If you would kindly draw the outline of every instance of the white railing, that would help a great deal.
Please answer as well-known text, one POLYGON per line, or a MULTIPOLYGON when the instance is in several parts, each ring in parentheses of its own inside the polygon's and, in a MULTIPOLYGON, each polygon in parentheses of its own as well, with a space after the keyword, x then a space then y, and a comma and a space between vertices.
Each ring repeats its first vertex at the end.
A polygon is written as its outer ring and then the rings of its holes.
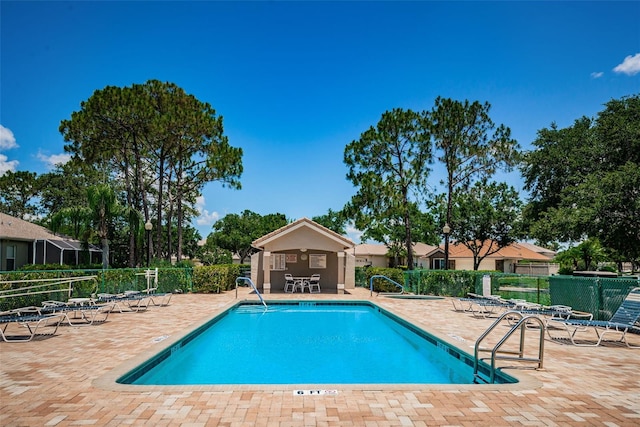
POLYGON ((259 298, 260 302, 264 305, 265 308, 269 308, 268 307, 257 288, 250 278, 246 277, 237 277, 236 282, 236 299, 237 297, 237 289, 238 283, 239 281, 243 281, 248 282, 256 293, 259 298))
POLYGON ((89 280, 96 280, 98 276, 79 276, 77 277, 60 278, 38 279, 4 281, 0 281, 0 286, 7 285, 23 284, 28 286, 21 286, 16 288, 12 287, 9 289, 0 290, 0 299, 39 294, 45 294, 55 292, 67 292, 67 298, 70 298, 73 290, 73 283, 89 280), (66 285, 66 287, 59 287, 62 285, 66 285), (58 289, 53 288, 58 287, 58 289))

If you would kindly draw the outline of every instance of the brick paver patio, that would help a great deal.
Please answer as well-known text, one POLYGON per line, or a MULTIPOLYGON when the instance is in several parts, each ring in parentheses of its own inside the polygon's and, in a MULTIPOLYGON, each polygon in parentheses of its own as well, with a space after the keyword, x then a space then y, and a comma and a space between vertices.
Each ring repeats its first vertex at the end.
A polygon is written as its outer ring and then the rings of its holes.
MULTIPOLYGON (((0 343, 0 426, 13 426, 145 425, 154 426, 379 426, 496 426, 515 425, 540 426, 640 426, 640 351, 613 344, 587 349, 545 340, 545 370, 508 371, 523 380, 518 384, 500 387, 495 385, 348 387, 337 386, 338 395, 296 396, 292 391, 300 386, 172 387, 145 387, 142 391, 126 389, 112 383, 113 372, 121 371, 145 355, 153 354, 184 333, 235 301, 235 292, 216 295, 175 295, 168 307, 154 307, 143 313, 113 313, 105 324, 82 327, 61 326, 56 336, 27 343, 0 343)), ((400 300, 373 295, 375 302, 470 353, 475 340, 493 321, 454 311, 450 300, 400 300)), ((370 299, 369 290, 357 289, 346 295, 304 295, 304 299, 370 299)), ((238 298, 257 299, 243 287, 238 298)), ((301 298, 281 294, 270 295, 268 299, 301 298)), ((640 335, 629 338, 640 345, 640 335)))

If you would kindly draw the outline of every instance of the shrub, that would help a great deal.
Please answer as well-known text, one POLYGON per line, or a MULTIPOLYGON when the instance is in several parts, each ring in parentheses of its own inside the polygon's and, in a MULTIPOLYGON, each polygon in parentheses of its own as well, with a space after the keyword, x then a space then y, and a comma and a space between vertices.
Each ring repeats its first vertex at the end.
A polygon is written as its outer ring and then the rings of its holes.
MULTIPOLYGON (((372 276, 380 275, 384 276, 396 282, 401 285, 404 285, 404 281, 403 270, 396 268, 368 267, 358 267, 356 273, 360 285, 369 288, 372 276)), ((396 285, 382 278, 375 278, 373 282, 373 290, 377 292, 399 292, 400 290, 396 285)))
POLYGON ((199 266, 193 269, 193 292, 217 293, 232 289, 235 285, 236 278, 242 276, 241 271, 241 266, 237 264, 227 264, 223 265, 199 266))

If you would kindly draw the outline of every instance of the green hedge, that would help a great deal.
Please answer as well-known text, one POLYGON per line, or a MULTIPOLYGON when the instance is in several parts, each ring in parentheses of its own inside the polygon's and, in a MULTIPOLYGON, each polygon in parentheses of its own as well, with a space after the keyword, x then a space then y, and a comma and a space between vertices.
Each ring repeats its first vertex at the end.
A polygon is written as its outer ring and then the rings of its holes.
POLYGON ((232 289, 235 285, 236 278, 243 275, 243 266, 236 264, 226 264, 222 265, 200 266, 193 268, 193 291, 205 293, 218 293, 232 289))
MULTIPOLYGON (((373 276, 380 275, 384 276, 402 285, 404 284, 403 270, 395 268, 369 267, 356 267, 356 285, 363 287, 370 288, 370 281, 373 276)), ((384 279, 379 278, 375 278, 373 282, 373 290, 376 292, 399 292, 400 290, 396 285, 384 279)))
MULTIPOLYGON (((33 286, 28 283, 16 284, 2 283, 9 281, 43 279, 61 279, 82 276, 96 276, 96 279, 73 283, 71 296, 62 290, 68 289, 68 284, 64 284, 34 289, 35 291, 46 290, 52 291, 44 293, 34 293, 27 295, 4 298, 0 298, 0 311, 29 306, 40 306, 42 302, 47 300, 66 301, 70 298, 90 297, 98 293, 119 293, 130 290, 144 291, 147 286, 144 267, 137 269, 114 269, 60 270, 38 269, 0 273, 0 290, 5 291, 11 289, 33 286)), ((189 292, 193 290, 191 268, 159 268, 157 292, 189 292)), ((22 291, 15 291, 14 293, 25 293, 22 291)), ((152 287, 156 283, 151 283, 152 287)))
POLYGON ((428 295, 447 296, 462 297, 475 290, 475 283, 477 275, 481 277, 483 273, 476 271, 454 270, 414 270, 405 272, 406 284, 407 291, 420 295, 428 295))

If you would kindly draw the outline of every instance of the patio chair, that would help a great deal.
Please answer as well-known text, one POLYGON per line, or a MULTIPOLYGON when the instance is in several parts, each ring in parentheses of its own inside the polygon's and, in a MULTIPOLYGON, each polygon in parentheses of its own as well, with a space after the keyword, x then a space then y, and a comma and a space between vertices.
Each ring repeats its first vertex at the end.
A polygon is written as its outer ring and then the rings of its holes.
POLYGON ((41 314, 59 314, 63 316, 63 321, 71 326, 89 326, 95 323, 102 323, 106 321, 110 312, 114 310, 115 302, 97 305, 95 304, 87 305, 62 303, 55 301, 45 301, 40 311, 41 314))
POLYGON ((285 279, 284 292, 287 293, 292 293, 296 290, 295 289, 296 282, 291 274, 285 274, 285 279))
POLYGON ((624 342, 630 348, 640 348, 640 346, 632 345, 626 340, 626 336, 627 332, 640 333, 640 328, 636 324, 640 319, 640 286, 631 290, 611 319, 609 321, 587 320, 575 319, 571 318, 565 319, 552 319, 554 324, 558 323, 563 325, 572 344, 578 346, 598 346, 603 342, 606 334, 615 333, 620 334, 620 339, 616 342, 624 342), (590 329, 593 329, 597 337, 597 341, 593 342, 577 342, 575 337, 578 332, 584 332, 590 329))
POLYGON ((168 292, 166 293, 152 293, 148 294, 149 296, 150 303, 155 306, 164 307, 169 305, 173 293, 168 292))
POLYGON ((17 310, 11 312, 0 316, 0 324, 5 325, 0 328, 0 338, 6 342, 28 342, 32 340, 37 336, 53 336, 57 331, 59 325, 64 317, 62 314, 34 314, 31 312, 24 313, 17 310), (26 330, 28 334, 16 334, 7 332, 9 325, 16 325, 22 328, 22 331, 26 330), (55 326, 54 330, 48 333, 38 333, 38 330, 47 326, 55 326))
MULTIPOLYGON (((570 306, 560 305, 544 306, 537 304, 517 304, 513 311, 516 311, 523 315, 534 315, 538 317, 542 320, 549 338, 553 339, 549 329, 554 326, 550 324, 554 320, 579 319, 584 320, 593 320, 593 314, 574 310, 570 306)), ((514 323, 518 321, 520 317, 508 318, 507 320, 514 323)), ((533 327, 538 327, 537 323, 533 322, 533 327)))
POLYGON ((113 310, 117 310, 121 313, 130 312, 139 312, 146 311, 151 301, 151 297, 152 296, 135 291, 128 291, 122 294, 108 294, 106 293, 98 294, 98 298, 97 303, 113 303, 113 310))
POLYGON ((512 301, 505 300, 498 296, 473 296, 469 298, 456 298, 452 299, 453 306, 455 311, 461 311, 470 313, 475 317, 486 318, 501 314, 503 312, 512 309, 515 305, 512 301))
POLYGON ((321 292, 320 283, 320 274, 313 274, 308 282, 308 286, 310 294, 311 293, 319 293, 321 292))

